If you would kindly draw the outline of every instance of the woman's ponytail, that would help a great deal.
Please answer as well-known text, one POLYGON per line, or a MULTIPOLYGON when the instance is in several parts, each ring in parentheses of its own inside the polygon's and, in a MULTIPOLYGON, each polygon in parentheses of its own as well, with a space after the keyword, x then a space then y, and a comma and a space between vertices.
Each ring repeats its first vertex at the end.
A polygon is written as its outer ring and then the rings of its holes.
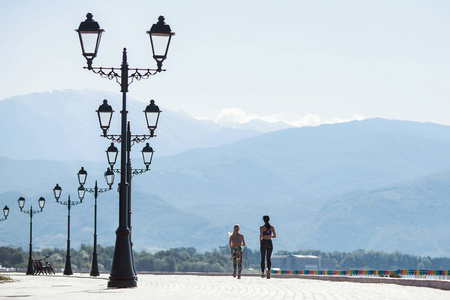
POLYGON ((264 215, 266 216, 263 216, 263 220, 265 224, 266 229, 269 230, 272 228, 272 227, 269 222, 270 221, 270 217, 268 215, 264 215))

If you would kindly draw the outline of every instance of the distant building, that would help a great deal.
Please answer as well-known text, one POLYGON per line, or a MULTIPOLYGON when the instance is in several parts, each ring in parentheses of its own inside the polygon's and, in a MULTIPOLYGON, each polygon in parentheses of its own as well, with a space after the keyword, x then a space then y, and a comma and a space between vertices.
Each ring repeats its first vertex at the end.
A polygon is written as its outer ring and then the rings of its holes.
POLYGON ((271 260, 272 262, 272 268, 284 270, 330 270, 334 268, 337 262, 333 259, 323 258, 317 256, 309 255, 273 255, 271 260))

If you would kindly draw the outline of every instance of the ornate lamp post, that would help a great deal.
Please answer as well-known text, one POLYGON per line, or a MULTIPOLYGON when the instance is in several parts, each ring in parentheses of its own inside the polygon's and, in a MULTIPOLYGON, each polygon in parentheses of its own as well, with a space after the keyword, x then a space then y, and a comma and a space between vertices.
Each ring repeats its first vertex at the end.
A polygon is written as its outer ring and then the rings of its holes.
POLYGON ((99 276, 100 274, 98 269, 97 250, 97 200, 98 194, 106 192, 110 190, 112 185, 114 181, 114 173, 108 168, 104 175, 109 188, 99 188, 97 184, 97 180, 96 179, 94 188, 85 188, 84 185, 87 175, 87 173, 83 173, 84 169, 83 167, 79 172, 78 175, 80 186, 78 189, 79 197, 80 199, 84 199, 85 192, 93 193, 94 197, 94 245, 92 265, 91 269, 90 276, 99 276), (83 185, 80 184, 83 183, 83 185))
MULTIPOLYGON (((128 187, 129 185, 128 192, 128 207, 129 211, 128 222, 128 226, 130 230, 130 236, 131 234, 131 179, 133 176, 142 174, 150 170, 149 167, 151 163, 154 152, 153 148, 147 142, 145 147, 141 151, 143 159, 144 165, 147 167, 144 169, 136 169, 131 167, 130 153, 132 144, 131 145, 130 140, 127 147, 128 154, 127 152, 127 168, 128 172, 127 177, 128 187)), ((109 147, 106 152, 107 154, 108 162, 110 165, 112 172, 120 174, 122 170, 118 169, 114 169, 115 159, 118 155, 118 151, 113 142, 109 147)), ((132 136, 131 134, 128 136, 132 136)))
POLYGON ((4 218, 5 219, 0 219, 0 221, 5 221, 7 218, 9 214, 9 209, 7 205, 6 204, 3 210, 4 218))
POLYGON ((103 136, 114 141, 121 142, 121 166, 120 170, 121 179, 119 185, 119 224, 116 234, 116 242, 114 256, 108 286, 118 288, 128 288, 137 286, 137 279, 132 258, 129 223, 129 182, 131 169, 128 163, 129 161, 128 155, 131 147, 131 139, 135 142, 141 142, 154 136, 150 129, 150 135, 139 135, 131 136, 129 123, 127 121, 126 98, 128 87, 134 80, 146 79, 162 71, 162 63, 166 59, 171 39, 174 34, 171 30, 169 25, 165 24, 164 17, 160 16, 157 23, 152 26, 148 32, 150 39, 153 57, 157 63, 157 69, 142 69, 136 68, 130 69, 128 65, 126 47, 122 54, 122 63, 120 68, 114 68, 92 67, 92 61, 97 55, 101 36, 104 30, 92 18, 92 14, 88 13, 85 21, 81 23, 77 31, 79 35, 83 55, 87 61, 87 69, 99 75, 104 78, 113 79, 120 85, 122 94, 121 129, 121 135, 107 135, 113 111, 106 100, 97 111, 103 136))
POLYGON ((23 210, 25 203, 25 198, 21 197, 18 200, 18 204, 21 212, 28 214, 29 214, 30 218, 30 235, 29 252, 28 265, 26 275, 33 275, 32 254, 32 219, 34 214, 36 214, 41 213, 44 207, 45 203, 45 199, 42 197, 39 198, 38 202, 40 210, 36 211, 32 209, 32 205, 30 205, 30 209, 28 210, 23 210))
MULTIPOLYGON (((132 249, 133 244, 131 240, 132 231, 131 218, 131 178, 135 175, 139 175, 149 171, 149 167, 151 163, 154 151, 147 142, 146 145, 142 150, 142 154, 144 163, 147 169, 136 169, 131 167, 130 153, 132 145, 129 138, 127 145, 127 151, 128 149, 127 158, 127 166, 128 200, 128 227, 130 231, 130 244, 132 256, 132 263, 133 271, 136 275, 136 272, 134 266, 134 260, 133 256, 132 249)), ((111 142, 111 146, 107 150, 107 156, 112 172, 120 174, 122 170, 118 169, 114 169, 114 166, 118 152, 117 148, 113 145, 115 144, 111 142)), ((129 137, 132 136, 129 130, 129 125, 128 128, 129 137)))
MULTIPOLYGON (((68 230, 67 239, 67 248, 66 257, 65 268, 63 274, 66 275, 71 275, 73 274, 71 266, 70 245, 70 214, 71 206, 74 206, 82 203, 83 198, 80 198, 80 201, 71 201, 70 199, 70 195, 68 195, 68 200, 66 201, 59 201, 62 191, 62 189, 57 183, 53 190, 54 196, 56 200, 56 202, 62 205, 67 206, 68 230)), ((80 189, 78 189, 78 194, 80 197, 80 189)), ((82 174, 82 178, 86 179, 86 177, 84 174, 84 178, 82 174)), ((85 175, 86 174, 83 169, 82 167, 82 172, 83 170, 85 175)), ((80 174, 79 177, 80 179, 80 174)))

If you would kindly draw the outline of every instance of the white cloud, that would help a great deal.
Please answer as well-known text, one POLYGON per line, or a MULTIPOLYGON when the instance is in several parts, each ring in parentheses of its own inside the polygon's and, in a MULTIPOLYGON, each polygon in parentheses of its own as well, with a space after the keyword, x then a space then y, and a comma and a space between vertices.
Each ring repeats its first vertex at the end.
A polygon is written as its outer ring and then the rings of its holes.
POLYGON ((213 122, 223 126, 230 126, 238 124, 243 124, 253 120, 260 120, 271 123, 280 122, 284 122, 296 127, 311 126, 318 126, 322 124, 331 124, 347 122, 357 120, 362 120, 365 118, 361 115, 356 114, 349 118, 340 118, 336 117, 329 120, 322 120, 319 115, 315 114, 308 114, 305 116, 293 121, 288 120, 281 115, 283 114, 274 114, 270 115, 262 116, 255 114, 249 114, 245 112, 239 108, 226 108, 221 110, 213 122))
POLYGON ((242 110, 238 108, 227 108, 221 110, 218 115, 215 119, 215 123, 223 125, 233 124, 236 123, 241 124, 246 123, 252 120, 262 120, 271 123, 277 122, 281 120, 280 116, 275 114, 267 116, 261 116, 254 114, 248 114, 242 110))

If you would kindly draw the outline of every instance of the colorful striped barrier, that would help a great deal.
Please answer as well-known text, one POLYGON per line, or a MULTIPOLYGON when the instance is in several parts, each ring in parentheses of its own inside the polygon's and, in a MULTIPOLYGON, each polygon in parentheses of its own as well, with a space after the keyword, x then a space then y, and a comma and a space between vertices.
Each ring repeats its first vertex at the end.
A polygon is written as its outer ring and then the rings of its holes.
POLYGON ((393 276, 397 275, 406 276, 449 276, 450 270, 420 270, 410 269, 388 270, 362 270, 352 269, 350 270, 271 270, 271 273, 277 275, 327 275, 366 276, 393 276))

